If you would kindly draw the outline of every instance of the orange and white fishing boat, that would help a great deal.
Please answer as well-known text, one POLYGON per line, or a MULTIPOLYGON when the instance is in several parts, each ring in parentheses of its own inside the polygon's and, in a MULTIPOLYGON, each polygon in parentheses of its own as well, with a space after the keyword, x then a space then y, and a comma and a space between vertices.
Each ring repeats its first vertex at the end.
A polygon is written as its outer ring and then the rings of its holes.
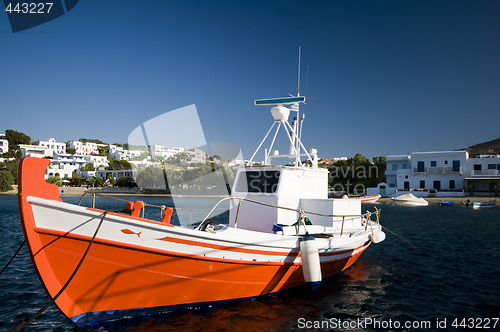
POLYGON ((290 142, 290 154, 270 153, 274 139, 262 165, 252 166, 251 162, 238 169, 230 196, 223 199, 230 201, 230 215, 227 224, 212 225, 209 220, 210 214, 196 226, 176 226, 169 222, 172 210, 166 208, 161 221, 140 218, 141 202, 131 203, 127 212, 115 212, 65 203, 58 197, 58 188, 43 179, 49 159, 25 158, 20 162, 19 179, 19 204, 22 226, 34 266, 48 294, 60 310, 78 326, 93 325, 130 316, 167 312, 177 308, 209 305, 233 300, 253 298, 310 283, 316 287, 321 280, 349 268, 371 244, 383 241, 385 237, 376 212, 376 220, 361 211, 361 199, 328 199, 327 185, 328 171, 317 167, 318 156, 316 150, 306 151, 300 139, 301 130, 295 121, 292 126, 287 120, 291 111, 298 112, 298 104, 306 101, 303 96, 254 101, 256 105, 268 105, 272 107, 273 124, 257 149, 255 155, 276 125, 275 139, 281 126, 290 142), (291 158, 289 166, 273 165, 270 160, 277 157, 291 158))
MULTIPOLYGON (((364 203, 376 203, 379 198, 380 200, 381 196, 382 195, 379 194, 375 195, 367 196, 349 197, 351 199, 356 199, 360 200, 364 203)), ((344 198, 348 197, 346 196, 342 197, 344 198)))

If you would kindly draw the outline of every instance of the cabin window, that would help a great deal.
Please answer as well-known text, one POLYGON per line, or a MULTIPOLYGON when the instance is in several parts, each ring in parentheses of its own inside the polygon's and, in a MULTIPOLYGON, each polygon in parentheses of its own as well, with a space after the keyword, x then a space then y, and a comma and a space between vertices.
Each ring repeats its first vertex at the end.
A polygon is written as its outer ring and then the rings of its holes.
POLYGON ((275 193, 277 192, 280 175, 280 171, 275 170, 271 171, 268 170, 264 171, 245 171, 239 174, 235 188, 235 192, 262 193, 275 193))

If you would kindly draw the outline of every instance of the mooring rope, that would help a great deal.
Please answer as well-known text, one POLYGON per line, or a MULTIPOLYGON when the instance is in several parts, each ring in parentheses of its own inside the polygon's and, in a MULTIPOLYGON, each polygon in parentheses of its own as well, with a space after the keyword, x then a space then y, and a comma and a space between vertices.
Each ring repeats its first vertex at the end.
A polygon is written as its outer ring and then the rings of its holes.
POLYGON ((25 240, 23 240, 23 241, 15 253, 11 258, 9 261, 0 272, 0 276, 1 275, 14 259, 20 251, 23 246, 24 246, 25 242, 25 240))
POLYGON ((419 247, 407 240, 397 234, 386 227, 382 225, 380 225, 381 227, 404 242, 410 245, 418 250, 419 250, 423 253, 427 255, 429 255, 430 254, 423 249, 419 247))
POLYGON ((49 307, 54 304, 58 297, 63 293, 75 276, 81 266, 87 255, 90 249, 93 244, 106 215, 107 215, 108 211, 105 211, 102 216, 100 221, 88 246, 85 252, 80 261, 67 281, 58 293, 33 316, 18 323, 16 327, 8 331, 11 332, 16 332, 25 330, 31 323, 34 320, 39 316, 49 307))

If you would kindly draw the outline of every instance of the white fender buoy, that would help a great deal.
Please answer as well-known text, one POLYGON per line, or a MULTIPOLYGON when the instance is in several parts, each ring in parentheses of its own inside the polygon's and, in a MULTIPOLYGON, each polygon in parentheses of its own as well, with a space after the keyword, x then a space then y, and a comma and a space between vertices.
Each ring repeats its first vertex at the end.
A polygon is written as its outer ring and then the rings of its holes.
POLYGON ((372 242, 373 243, 379 243, 385 240, 386 236, 384 232, 382 231, 377 231, 372 234, 370 234, 370 239, 372 242))
POLYGON ((314 291, 316 290, 321 282, 322 278, 320 261, 318 249, 316 242, 313 236, 312 237, 308 232, 304 237, 300 239, 300 249, 302 265, 303 274, 305 282, 311 285, 314 291))

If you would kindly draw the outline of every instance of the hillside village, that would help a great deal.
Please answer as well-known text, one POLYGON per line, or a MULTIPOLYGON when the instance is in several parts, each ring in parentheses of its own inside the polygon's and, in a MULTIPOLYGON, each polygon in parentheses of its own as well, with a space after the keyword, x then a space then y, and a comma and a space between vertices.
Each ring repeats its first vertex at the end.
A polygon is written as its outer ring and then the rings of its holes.
MULTIPOLYGON (((223 160, 218 156, 208 156, 205 151, 197 148, 167 147, 159 145, 143 146, 130 146, 126 144, 108 144, 98 140, 82 139, 59 143, 55 138, 33 141, 27 135, 8 129, 5 134, 0 134, 0 161, 4 166, 0 168, 0 176, 7 177, 1 173, 10 170, 13 178, 5 180, 13 185, 17 177, 17 161, 23 157, 34 157, 51 159, 45 175, 47 181, 59 185, 86 186, 157 187, 155 181, 164 183, 165 173, 175 174, 169 178, 181 181, 190 181, 219 169, 228 169, 229 178, 235 175, 231 167, 244 164, 244 160, 223 160), (9 142, 8 135, 15 146, 9 142)), ((500 138, 459 150, 448 151, 415 152, 405 155, 391 155, 370 160, 359 154, 349 158, 320 159, 318 165, 330 171, 329 190, 339 194, 358 195, 362 194, 390 196, 402 191, 414 191, 424 196, 430 193, 440 192, 444 195, 463 196, 467 192, 484 192, 497 193, 500 186, 500 138)))
POLYGON ((0 134, 0 162, 13 162, 17 164, 17 160, 24 157, 33 157, 50 159, 51 161, 46 171, 45 177, 48 182, 59 184, 69 184, 76 185, 89 184, 93 186, 111 186, 116 185, 132 187, 136 185, 135 181, 139 172, 148 169, 165 167, 175 171, 197 167, 204 165, 209 161, 214 163, 218 167, 231 167, 245 162, 241 160, 224 161, 217 156, 211 157, 204 151, 198 148, 188 149, 181 147, 165 147, 160 145, 142 146, 136 146, 129 148, 128 144, 107 144, 98 140, 81 139, 65 142, 58 142, 54 137, 47 140, 38 140, 28 144, 31 139, 24 134, 11 131, 19 137, 24 137, 24 144, 9 145, 9 141, 6 134, 0 134))

